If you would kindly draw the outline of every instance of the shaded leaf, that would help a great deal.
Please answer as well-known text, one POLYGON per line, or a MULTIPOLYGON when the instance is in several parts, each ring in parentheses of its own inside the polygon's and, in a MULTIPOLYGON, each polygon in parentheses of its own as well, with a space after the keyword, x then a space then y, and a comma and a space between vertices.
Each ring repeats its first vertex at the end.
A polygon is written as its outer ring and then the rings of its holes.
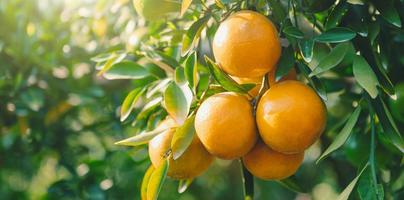
POLYGON ((302 32, 297 28, 293 26, 288 26, 283 29, 283 31, 284 33, 289 36, 297 39, 301 39, 305 37, 304 36, 303 32, 302 32))
POLYGON ((367 168, 363 173, 360 179, 359 180, 357 190, 361 199, 364 200, 383 200, 384 198, 384 192, 383 187, 381 184, 377 184, 373 178, 372 175, 370 168, 367 168))
POLYGON ((349 43, 340 43, 342 44, 338 44, 335 48, 334 47, 328 55, 321 60, 317 66, 312 72, 309 76, 314 76, 322 73, 331 69, 339 64, 344 58, 349 47, 349 43))
POLYGON ((307 191, 305 190, 297 184, 297 180, 296 180, 295 176, 292 176, 285 179, 277 181, 279 184, 292 191, 299 193, 306 193, 307 191))
POLYGON ((247 91, 232 79, 225 73, 210 59, 206 56, 205 55, 206 62, 209 69, 210 73, 221 86, 225 89, 229 91, 246 94, 249 92, 247 91))
POLYGON ((200 36, 201 33, 204 28, 209 20, 211 16, 209 15, 207 15, 203 17, 194 22, 189 28, 183 38, 182 43, 181 54, 184 55, 185 55, 198 44, 200 36))
POLYGON ((103 75, 107 79, 111 80, 116 79, 138 79, 143 78, 149 75, 148 71, 141 66, 134 62, 130 61, 123 61, 113 65, 109 70, 105 71, 103 75))
POLYGON ((151 176, 154 171, 154 168, 152 164, 147 170, 144 175, 141 185, 141 200, 147 200, 147 189, 149 181, 151 176))
POLYGON ((309 8, 311 11, 317 13, 315 12, 320 12, 325 10, 329 8, 334 4, 335 0, 314 0, 310 1, 312 2, 309 7, 309 8))
POLYGON ((175 82, 171 82, 167 87, 164 93, 164 104, 167 111, 170 115, 170 116, 174 118, 177 123, 181 125, 185 120, 188 114, 190 107, 190 106, 185 95, 183 91, 175 82))
POLYGON ((331 153, 339 148, 346 142, 350 135, 359 117, 361 111, 361 107, 359 105, 351 115, 345 125, 342 129, 338 134, 331 144, 323 153, 319 158, 316 163, 320 162, 322 160, 328 156, 331 153))
POLYGON ((318 42, 331 43, 335 43, 344 42, 348 41, 352 39, 356 36, 356 33, 350 29, 349 28, 341 27, 337 27, 328 30, 320 35, 314 37, 314 40, 318 42))
POLYGON ((327 18, 325 25, 326 30, 333 28, 339 25, 339 24, 341 20, 348 10, 348 5, 346 1, 340 1, 332 10, 331 12, 327 18))
POLYGON ((39 111, 44 105, 45 101, 45 97, 43 91, 39 89, 33 88, 31 88, 21 94, 21 99, 24 104, 28 106, 31 110, 35 111, 39 111))
POLYGON ((252 174, 248 171, 242 163, 243 162, 240 162, 242 175, 243 188, 244 200, 253 200, 254 198, 254 178, 252 174))
POLYGON ((185 73, 185 77, 187 80, 191 88, 195 91, 198 84, 199 78, 197 68, 197 56, 196 52, 193 52, 193 53, 189 55, 185 62, 185 68, 184 66, 185 73))
POLYGON ((348 200, 349 196, 354 188, 358 180, 363 172, 368 166, 368 163, 361 171, 351 182, 343 191, 337 198, 337 200, 348 200))
POLYGON ((376 98, 378 94, 377 85, 378 87, 379 83, 375 74, 372 69, 363 57, 359 55, 354 56, 353 65, 353 73, 355 78, 359 85, 367 91, 372 98, 376 98))
POLYGON ((270 6, 272 9, 272 11, 276 20, 276 21, 280 21, 284 20, 287 16, 287 12, 286 11, 282 5, 282 3, 277 0, 268 0, 269 4, 270 2, 270 6))
POLYGON ((377 9, 380 13, 384 19, 393 25, 397 27, 401 28, 402 24, 401 23, 400 17, 394 5, 394 1, 392 0, 376 1, 374 0, 372 1, 377 9))
POLYGON ((121 123, 123 121, 129 116, 135 105, 140 96, 142 95, 144 90, 141 88, 136 88, 129 93, 124 100, 121 106, 120 119, 121 123))
POLYGON ((378 22, 376 21, 369 23, 368 37, 372 45, 373 45, 374 40, 376 39, 380 31, 380 26, 378 22))
POLYGON ((299 45, 300 52, 303 58, 307 63, 311 62, 313 55, 314 41, 311 39, 307 40, 302 40, 298 42, 298 47, 299 45))
POLYGON ((300 71, 309 82, 311 86, 315 89, 317 93, 322 99, 326 101, 327 99, 327 95, 326 90, 322 81, 315 76, 311 77, 309 77, 309 75, 311 72, 310 68, 305 64, 301 62, 299 62, 298 65, 297 65, 300 70, 300 71))
POLYGON ((178 159, 186 150, 191 143, 195 134, 194 121, 195 123, 195 116, 192 116, 186 120, 182 126, 177 128, 175 133, 174 134, 171 142, 171 146, 173 157, 174 160, 178 159))
POLYGON ((129 138, 119 141, 115 143, 116 145, 131 146, 136 146, 148 143, 151 139, 152 139, 157 135, 168 129, 166 128, 156 128, 155 130, 147 132, 143 132, 139 134, 129 138))
POLYGON ((186 191, 192 183, 193 181, 192 177, 191 179, 181 180, 179 182, 178 188, 177 190, 179 194, 180 192, 180 194, 186 191))
POLYGON ((161 163, 160 166, 157 167, 151 175, 151 177, 150 177, 147 189, 147 200, 157 200, 158 196, 166 178, 169 167, 169 164, 168 159, 164 159, 161 163))
POLYGON ((277 65, 277 68, 275 74, 275 81, 278 81, 290 71, 293 67, 295 63, 294 54, 293 48, 290 45, 289 47, 282 49, 282 53, 277 65))

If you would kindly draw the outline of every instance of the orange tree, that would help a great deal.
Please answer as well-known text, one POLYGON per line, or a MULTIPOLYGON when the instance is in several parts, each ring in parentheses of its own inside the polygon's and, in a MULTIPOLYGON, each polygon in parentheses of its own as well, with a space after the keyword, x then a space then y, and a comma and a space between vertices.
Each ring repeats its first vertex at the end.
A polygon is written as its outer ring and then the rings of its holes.
MULTIPOLYGON (((323 197, 330 199, 399 199, 403 197, 403 161, 404 143, 401 135, 403 108, 402 83, 404 74, 402 45, 403 39, 402 20, 404 16, 403 2, 396 0, 324 0, 258 0, 234 1, 230 0, 200 1, 183 0, 176 6, 163 0, 133 0, 138 15, 135 24, 139 33, 135 39, 137 43, 129 48, 110 51, 94 57, 100 75, 110 80, 121 79, 133 80, 133 90, 128 93, 120 108, 120 120, 124 123, 131 123, 139 133, 116 143, 121 145, 145 147, 148 142, 152 165, 145 173, 141 187, 141 199, 156 199, 167 176, 180 180, 178 192, 183 192, 211 161, 210 155, 223 159, 237 159, 243 157, 242 178, 245 199, 252 199, 254 195, 254 183, 261 179, 275 180, 279 184, 299 193, 313 192, 315 185, 327 181, 327 177, 319 177, 321 170, 311 174, 305 174, 299 167, 303 159, 303 152, 310 146, 306 153, 306 167, 331 170, 336 177, 335 187, 342 192, 337 196, 323 197)), ((162 196, 172 191, 162 191, 162 196)))

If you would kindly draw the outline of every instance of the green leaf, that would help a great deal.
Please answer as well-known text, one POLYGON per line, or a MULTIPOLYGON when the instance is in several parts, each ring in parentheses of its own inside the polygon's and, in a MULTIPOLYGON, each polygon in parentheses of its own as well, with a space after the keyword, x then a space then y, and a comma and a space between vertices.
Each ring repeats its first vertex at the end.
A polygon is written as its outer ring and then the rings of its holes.
POLYGON ((325 25, 326 30, 333 28, 334 28, 339 25, 340 22, 342 18, 347 12, 349 7, 346 1, 340 1, 332 10, 328 17, 327 18, 325 25))
POLYGON ((107 71, 115 64, 120 62, 126 57, 126 53, 118 53, 114 52, 110 54, 110 55, 104 63, 104 61, 100 62, 96 69, 100 70, 97 74, 98 76, 102 75, 107 71))
POLYGON ((147 170, 144 175, 141 185, 141 200, 147 200, 147 189, 150 178, 155 169, 154 168, 152 164, 147 170))
POLYGON ((175 70, 175 78, 174 76, 175 81, 177 84, 181 84, 185 83, 186 79, 185 80, 184 68, 180 67, 177 67, 175 70))
POLYGON ((208 90, 210 81, 210 77, 209 74, 201 74, 200 79, 197 86, 196 93, 198 98, 200 98, 203 93, 207 90, 208 90))
POLYGON ((370 168, 367 168, 363 173, 360 179, 359 180, 357 190, 361 199, 364 200, 383 200, 384 198, 384 192, 383 187, 381 184, 377 184, 373 178, 372 175, 370 168))
POLYGON ((359 85, 367 91, 372 98, 376 98, 378 94, 377 86, 379 85, 378 79, 372 69, 363 57, 359 55, 354 56, 353 65, 353 73, 355 78, 359 85))
POLYGON ((277 0, 268 0, 268 1, 270 4, 270 8, 272 8, 272 11, 277 22, 278 21, 282 21, 287 17, 287 13, 283 6, 282 7, 282 3, 277 0))
POLYGON ((215 0, 215 3, 219 8, 224 9, 225 9, 225 6, 221 0, 215 0))
POLYGON ((284 33, 289 36, 297 39, 302 39, 304 38, 304 34, 297 28, 293 26, 288 26, 283 29, 283 31, 284 33))
POLYGON ((182 0, 181 8, 180 17, 182 17, 185 13, 191 4, 192 2, 192 0, 182 0))
POLYGON ((144 90, 141 88, 136 88, 129 93, 124 100, 121 106, 121 115, 120 120, 121 122, 125 120, 129 116, 135 105, 140 96, 143 94, 144 90))
POLYGON ((368 37, 372 45, 373 45, 374 41, 377 37, 380 31, 380 26, 378 22, 376 21, 369 23, 368 37))
POLYGON ((302 62, 299 62, 298 65, 297 65, 301 72, 304 76, 309 82, 311 86, 315 89, 317 93, 323 100, 327 101, 327 94, 324 85, 320 79, 315 76, 311 77, 309 77, 310 72, 311 73, 310 69, 307 65, 302 62))
POLYGON ((348 41, 352 39, 356 36, 356 33, 350 29, 349 28, 341 27, 337 27, 327 30, 327 31, 322 33, 322 34, 315 37, 314 40, 318 42, 329 43, 337 43, 344 42, 348 41))
POLYGON ((45 96, 42 90, 34 88, 31 88, 21 94, 21 99, 23 103, 27 105, 30 109, 34 111, 38 111, 44 106, 45 100, 45 96))
POLYGON ((351 115, 345 125, 340 132, 336 137, 331 144, 324 152, 319 158, 316 163, 318 163, 325 158, 331 153, 339 148, 346 142, 350 135, 359 117, 361 111, 361 107, 359 105, 351 115))
POLYGON ((129 138, 119 141, 115 143, 116 145, 131 146, 135 146, 142 145, 147 143, 157 135, 163 132, 164 131, 169 130, 166 128, 156 128, 155 130, 147 132, 143 132, 139 134, 129 138))
POLYGON ((314 76, 318 75, 331 69, 337 66, 344 58, 349 47, 349 43, 340 43, 342 44, 338 44, 335 48, 334 47, 328 55, 321 60, 317 66, 309 76, 311 77, 314 76))
POLYGON ((299 45, 300 52, 303 58, 307 63, 311 62, 313 55, 314 41, 311 39, 307 40, 302 40, 298 42, 298 47, 299 45))
POLYGON ((161 163, 155 170, 151 175, 151 177, 150 177, 147 189, 147 200, 157 200, 158 196, 166 178, 169 167, 169 163, 168 159, 164 159, 161 163))
POLYGON ((315 13, 323 11, 329 8, 334 4, 335 0, 312 0, 310 5, 309 8, 311 11, 315 13))
POLYGON ((170 115, 172 117, 173 117, 178 124, 182 125, 187 117, 190 107, 190 105, 183 91, 175 82, 171 82, 167 87, 164 93, 164 104, 167 111, 170 115))
POLYGON ((207 15, 203 17, 194 22, 187 31, 183 38, 182 43, 181 53, 182 55, 186 55, 189 51, 196 47, 197 43, 198 44, 201 33, 204 28, 209 20, 211 16, 209 15, 207 15))
POLYGON ((308 192, 301 187, 298 184, 295 176, 292 176, 285 179, 277 181, 277 183, 290 190, 299 193, 305 193, 308 192))
POLYGON ((392 116, 383 100, 379 95, 376 99, 371 99, 372 107, 374 108, 381 125, 390 143, 394 145, 400 152, 404 153, 404 142, 402 137, 394 121, 392 116))
POLYGON ((193 53, 189 55, 185 61, 185 68, 184 66, 185 73, 185 77, 187 80, 190 86, 193 90, 194 91, 196 91, 199 79, 197 67, 198 63, 197 62, 197 56, 196 52, 193 52, 193 53))
POLYGON ((253 200, 254 198, 254 178, 252 174, 248 171, 242 163, 240 160, 241 171, 243 186, 243 188, 244 200, 253 200))
POLYGON ((363 172, 368 166, 368 163, 361 171, 351 182, 343 191, 337 198, 337 200, 348 200, 349 196, 353 190, 355 186, 358 181, 358 180, 363 172))
POLYGON ((182 126, 177 128, 175 134, 174 133, 171 143, 171 147, 174 161, 175 160, 176 160, 181 157, 181 156, 186 150, 192 142, 195 134, 195 130, 194 126, 195 116, 192 116, 186 120, 182 126))
POLYGON ((289 47, 282 49, 282 53, 277 65, 278 66, 275 73, 275 80, 278 81, 290 71, 293 67, 295 63, 294 54, 293 48, 290 45, 289 47))
POLYGON ((144 106, 141 111, 137 114, 135 121, 141 120, 143 119, 147 119, 150 114, 159 106, 161 105, 162 98, 160 97, 162 96, 157 96, 157 97, 153 99, 148 101, 144 106))
POLYGON ((205 55, 205 59, 211 75, 213 75, 213 76, 218 83, 225 89, 229 91, 245 94, 249 93, 242 87, 232 79, 217 66, 211 59, 206 56, 205 55))
POLYGON ((138 79, 143 78, 149 75, 148 71, 141 66, 134 62, 130 61, 123 61, 112 65, 112 66, 109 70, 105 71, 103 75, 107 79, 111 80, 116 79, 138 79))
POLYGON ((193 181, 192 177, 191 179, 181 180, 179 182, 178 188, 177 190, 179 194, 180 192, 180 194, 186 191, 192 183, 193 181))
POLYGON ((377 9, 380 13, 384 19, 393 25, 397 27, 401 28, 402 24, 401 23, 400 17, 394 5, 394 1, 392 0, 376 1, 374 0, 372 1, 377 9))

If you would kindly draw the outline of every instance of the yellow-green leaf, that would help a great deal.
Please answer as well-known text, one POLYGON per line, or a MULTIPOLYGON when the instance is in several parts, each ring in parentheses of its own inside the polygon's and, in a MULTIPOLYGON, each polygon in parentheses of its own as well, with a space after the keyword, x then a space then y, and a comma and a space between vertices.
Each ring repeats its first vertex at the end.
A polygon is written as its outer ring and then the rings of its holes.
POLYGON ((125 120, 130 114, 134 107, 137 101, 143 92, 142 88, 136 88, 130 92, 124 100, 121 106, 121 113, 120 120, 121 122, 125 120))
POLYGON ((181 9, 180 16, 182 17, 185 13, 187 9, 188 9, 192 2, 192 0, 182 0, 181 9))
POLYGON ((144 175, 141 185, 141 200, 147 200, 147 189, 150 178, 155 169, 154 168, 152 164, 147 170, 144 175))
POLYGON ((378 80, 374 72, 367 62, 362 56, 358 55, 357 54, 354 58, 353 63, 353 73, 356 80, 361 87, 366 90, 373 99, 377 97, 378 93, 377 87, 379 84, 378 80))
POLYGON ((151 175, 151 177, 150 177, 147 189, 147 200, 157 200, 159 193, 166 178, 169 166, 169 164, 168 159, 165 159, 154 171, 151 175))
POLYGON ((183 91, 175 82, 171 82, 166 89, 164 93, 164 104, 167 111, 170 115, 172 117, 173 117, 178 124, 182 125, 187 117, 190 107, 190 105, 183 91))
POLYGON ((361 170, 361 171, 351 182, 343 191, 338 197, 337 200, 348 200, 348 198, 355 186, 358 181, 358 180, 365 169, 367 168, 368 164, 361 170))
POLYGON ((193 181, 192 177, 191 179, 180 180, 179 182, 178 189, 177 188, 178 193, 182 193, 186 191, 193 181))
POLYGON ((171 145, 171 147, 173 155, 173 159, 175 160, 179 158, 186 150, 188 147, 192 142, 195 132, 194 124, 195 118, 195 116, 192 116, 186 120, 182 126, 177 128, 172 140, 171 145))
POLYGON ((143 132, 139 134, 129 138, 119 141, 114 144, 118 145, 131 146, 136 146, 148 143, 149 141, 157 135, 166 130, 168 129, 166 128, 158 128, 154 130, 147 132, 143 132))

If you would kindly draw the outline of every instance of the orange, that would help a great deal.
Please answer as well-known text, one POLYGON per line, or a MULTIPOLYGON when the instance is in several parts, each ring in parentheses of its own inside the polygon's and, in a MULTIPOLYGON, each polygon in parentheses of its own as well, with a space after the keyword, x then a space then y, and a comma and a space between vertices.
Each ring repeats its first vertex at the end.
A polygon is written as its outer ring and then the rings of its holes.
POLYGON ((284 179, 294 174, 298 169, 302 162, 304 157, 304 153, 292 154, 285 154, 277 152, 271 149, 261 142, 258 142, 256 146, 246 155, 243 158, 243 163, 249 172, 255 176, 262 179, 271 180, 277 180, 284 179))
POLYGON ((257 125, 262 139, 268 146, 276 151, 284 153, 295 153, 302 152, 315 142, 324 130, 326 122, 326 110, 325 106, 320 98, 313 89, 298 81, 288 80, 274 85, 267 91, 263 95, 258 104, 256 115, 257 125))
POLYGON ((281 54, 281 48, 277 30, 270 20, 263 15, 253 11, 244 10, 246 11, 240 11, 233 14, 221 23, 213 39, 213 53, 217 63, 227 73, 234 76, 245 78, 261 77, 268 72, 275 68, 275 66, 281 54))
MULTIPOLYGON (((247 78, 243 78, 232 76, 233 80, 234 80, 239 84, 256 84, 256 86, 249 91, 249 93, 252 97, 256 97, 259 93, 262 83, 262 77, 247 78)), ((275 83, 287 80, 296 80, 296 72, 294 68, 292 68, 287 74, 278 81, 276 82, 275 79, 275 73, 272 73, 272 72, 268 74, 268 82, 269 86, 271 86, 275 83)))
MULTIPOLYGON (((214 157, 208 153, 196 135, 195 135, 192 142, 184 153, 176 161, 171 157, 169 160, 168 176, 174 179, 187 179, 196 177, 203 173, 210 165, 213 161, 214 157)), ((152 163, 155 168, 159 166, 162 160, 165 159, 167 152, 170 150, 172 138, 175 132, 175 129, 170 129, 158 135, 152 139, 149 143, 149 155, 152 163)))
POLYGON ((234 159, 242 156, 249 152, 256 142, 258 136, 256 132, 256 127, 253 114, 253 109, 250 103, 246 97, 235 93, 227 92, 213 95, 205 100, 198 109, 195 120, 195 127, 197 134, 201 141, 208 151, 213 155, 223 159, 234 159))

